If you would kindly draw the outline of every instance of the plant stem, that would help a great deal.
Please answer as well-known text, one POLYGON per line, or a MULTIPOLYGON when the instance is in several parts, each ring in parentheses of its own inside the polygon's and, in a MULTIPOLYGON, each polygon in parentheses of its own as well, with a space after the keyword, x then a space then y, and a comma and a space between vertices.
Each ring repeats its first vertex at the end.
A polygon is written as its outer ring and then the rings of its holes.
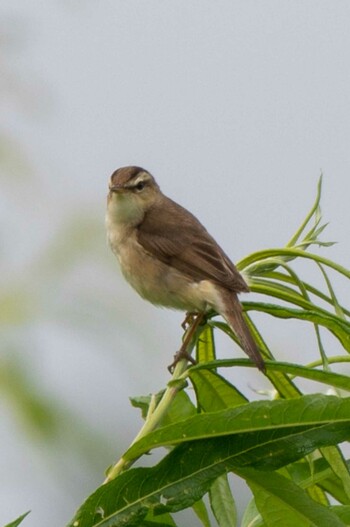
MULTIPOLYGON (((132 442, 129 448, 140 439, 158 427, 178 392, 184 388, 187 384, 181 378, 188 367, 188 363, 187 359, 181 359, 176 365, 171 379, 160 401, 154 410, 149 412, 145 421, 141 429, 132 442)), ((186 353, 190 355, 194 347, 199 335, 203 330, 204 325, 198 324, 197 318, 186 331, 184 338, 184 343, 186 343, 186 353), (186 338, 189 334, 191 337, 187 344, 186 338), (192 329, 196 330, 191 334, 192 329)), ((107 483, 114 479, 123 471, 129 468, 138 458, 132 460, 126 459, 124 454, 117 463, 110 468, 104 483, 107 483)))

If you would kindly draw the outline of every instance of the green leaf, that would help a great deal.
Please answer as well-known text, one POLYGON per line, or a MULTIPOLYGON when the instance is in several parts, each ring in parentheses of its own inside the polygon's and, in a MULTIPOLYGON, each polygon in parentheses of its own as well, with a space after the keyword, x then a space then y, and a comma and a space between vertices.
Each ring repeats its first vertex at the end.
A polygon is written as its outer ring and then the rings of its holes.
POLYGON ((235 527, 237 524, 237 513, 235 504, 226 474, 224 474, 214 481, 210 488, 209 493, 210 502, 212 510, 219 526, 220 527, 235 527))
POLYGON ((327 285, 336 314, 341 318, 345 320, 345 315, 339 303, 333 288, 330 280, 326 272, 321 264, 318 264, 319 267, 323 275, 327 285))
POLYGON ((171 452, 157 465, 151 468, 139 468, 131 469, 121 474, 115 479, 99 488, 89 497, 76 514, 68 527, 90 527, 95 526, 104 527, 133 526, 140 525, 150 509, 154 515, 169 512, 175 512, 194 505, 208 490, 213 481, 227 469, 222 458, 223 454, 220 449, 220 443, 208 452, 208 442, 203 442, 195 448, 191 445, 182 445, 171 452))
POLYGON ((276 298, 303 308, 303 309, 308 310, 317 307, 298 291, 284 284, 262 277, 252 278, 250 285, 251 291, 257 293, 266 295, 272 297, 276 298))
POLYGON ((140 527, 176 527, 176 523, 175 522, 169 513, 162 514, 154 516, 153 511, 151 508, 145 518, 140 525, 140 527))
POLYGON ((269 272, 271 269, 271 265, 270 260, 273 259, 275 268, 276 259, 280 258, 286 261, 295 259, 299 257, 302 258, 323 264, 333 269, 347 278, 350 278, 350 270, 328 259, 313 253, 305 252, 304 250, 293 248, 275 248, 273 249, 267 249, 255 252, 237 263, 236 266, 240 271, 244 270, 248 275, 252 275, 264 273, 266 268, 269 272))
POLYGON ((211 525, 208 514, 207 509, 203 501, 204 500, 199 500, 192 505, 192 508, 197 516, 199 520, 200 520, 204 527, 211 527, 211 525))
POLYGON ((319 487, 325 492, 334 498, 338 502, 345 505, 349 504, 349 500, 344 491, 343 484, 342 486, 341 481, 335 475, 327 477, 329 478, 323 480, 319 483, 319 487))
POLYGON ((307 493, 312 500, 321 504, 327 506, 330 504, 328 498, 326 494, 319 486, 315 485, 314 485, 307 488, 307 493))
POLYGON ((325 447, 321 449, 322 454, 328 462, 334 473, 341 481, 344 489, 345 494, 347 495, 348 501, 350 504, 350 477, 349 468, 339 448, 332 446, 328 447, 325 447))
MULTIPOLYGON (((187 418, 197 413, 196 409, 186 392, 183 390, 177 393, 170 406, 161 423, 161 426, 167 425, 187 418)), ((144 420, 147 416, 153 396, 149 395, 150 396, 141 396, 130 398, 131 404, 135 407, 141 409, 144 420)), ((157 405, 164 394, 164 390, 155 395, 155 401, 157 405)))
MULTIPOLYGON (((272 453, 274 440, 280 442, 282 437, 293 434, 295 445, 300 441, 300 445, 305 444, 306 436, 310 433, 315 432, 315 441, 323 436, 322 429, 331 427, 336 435, 337 429, 342 437, 350 437, 350 398, 341 399, 335 396, 310 395, 290 400, 258 401, 216 412, 197 415, 186 420, 154 431, 133 444, 123 457, 128 460, 134 459, 155 447, 179 444, 185 441, 237 434, 241 437, 260 438, 263 445, 265 441, 270 444, 272 453), (268 432, 262 441, 263 431, 268 432)), ((272 463, 279 458, 273 456, 265 459, 265 463, 272 463)), ((308 440, 310 446, 312 442, 311 436, 308 440)), ((259 442, 253 446, 258 446, 259 442)), ((294 450, 290 448, 290 453, 294 450)))
MULTIPOLYGON (((312 294, 328 303, 333 305, 333 300, 328 296, 310 284, 304 281, 300 281, 302 285, 307 292, 312 294)), ((295 280, 291 277, 283 273, 277 271, 273 271, 270 273, 264 274, 265 278, 269 278, 277 280, 291 284, 295 284, 295 280)), ((345 308, 344 306, 340 306, 342 311, 345 315, 350 316, 350 311, 345 308)), ((253 281, 256 279, 254 277, 253 281)))
MULTIPOLYGON (((323 415, 331 411, 334 419, 334 424, 310 430, 301 436, 295 433, 290 435, 284 440, 278 441, 279 429, 275 424, 275 428, 265 432, 220 437, 189 442, 182 444, 175 448, 159 463, 155 467, 130 469, 97 490, 87 499, 68 527, 111 527, 140 525, 150 509, 156 514, 172 513, 191 506, 201 498, 219 476, 233 470, 238 473, 245 465, 255 465, 261 468, 270 469, 297 459, 322 446, 347 439, 350 433, 348 420, 343 429, 337 427, 336 420, 340 418, 343 411, 349 415, 349 408, 336 407, 331 408, 324 407, 317 410, 323 415), (268 443, 264 444, 268 434, 268 443)), ((261 476, 265 481, 270 481, 271 472, 261 471, 261 476)), ((304 407, 302 417, 313 413, 312 408, 304 407)), ((284 406, 284 416, 288 415, 288 407, 284 406)), ((278 421, 278 413, 274 417, 278 421)), ((250 406, 245 404, 242 408, 250 406)))
MULTIPOLYGON (((276 371, 270 369, 267 373, 267 377, 273 385, 280 397, 288 399, 288 398, 292 398, 299 397, 301 394, 300 390, 297 388, 291 379, 287 374, 276 371)), ((262 352, 265 360, 270 358, 273 359, 273 356, 261 334, 258 330, 256 326, 247 313, 245 313, 245 317, 251 331, 258 346, 262 352)))
POLYGON ((164 389, 156 394, 152 395, 142 396, 134 396, 129 398, 129 399, 131 403, 134 408, 138 408, 141 410, 141 414, 143 419, 146 419, 148 414, 150 405, 154 403, 153 402, 154 400, 155 404, 158 404, 164 393, 164 389))
POLYGON ((241 392, 220 375, 214 371, 203 369, 203 370, 191 372, 190 377, 194 387, 199 407, 206 412, 211 412, 241 405, 248 401, 241 392))
MULTIPOLYGON (((191 375, 191 380, 195 390, 197 399, 198 407, 203 411, 210 412, 243 404, 248 401, 232 384, 214 371, 202 370, 191 375)), ((197 343, 197 362, 202 363, 215 358, 215 349, 213 333, 213 327, 208 324, 202 333, 197 343)))
POLYGON ((314 310, 300 310, 272 304, 253 302, 244 302, 245 309, 249 311, 252 310, 266 313, 278 318, 288 319, 291 318, 310 322, 324 326, 326 328, 338 338, 344 348, 350 353, 350 324, 336 316, 314 306, 314 310))
POLYGON ((257 507, 262 516, 267 527, 297 527, 341 527, 346 527, 336 514, 324 506, 311 500, 305 492, 291 481, 277 473, 270 473, 268 477, 263 472, 248 468, 236 470, 234 471, 246 480, 254 495, 257 507))
POLYGON ((294 482, 302 488, 309 488, 314 485, 316 485, 333 497, 340 503, 344 504, 348 504, 349 500, 344 491, 344 488, 341 481, 324 458, 320 458, 313 461, 312 466, 310 463, 303 461, 294 463, 288 466, 288 471, 294 482))
POLYGON ((171 518, 171 516, 169 515, 162 515, 159 517, 153 517, 151 520, 145 519, 132 525, 136 527, 176 527, 176 525, 173 521, 173 523, 168 522, 165 518, 167 517, 171 518))
MULTIPOLYGON (((288 376, 284 374, 269 368, 267 372, 267 376, 281 397, 288 398, 292 398, 300 396, 301 394, 300 390, 296 387, 288 376)), ((262 350, 264 357, 272 358, 272 355, 268 347, 257 328, 248 315, 246 313, 246 319, 257 343, 259 348, 262 350)), ((219 329, 225 333, 236 342, 236 338, 232 331, 226 323, 214 321, 210 321, 210 324, 214 327, 219 329)), ((198 371, 204 365, 199 365, 190 371, 191 378, 193 373, 198 371)), ((246 364, 252 365, 253 363, 245 361, 246 364)), ((204 367, 210 366, 207 363, 204 367)))
POLYGON ((322 173, 318 182, 317 188, 317 192, 315 201, 311 209, 304 220, 301 225, 293 236, 287 244, 287 248, 288 247, 294 246, 298 240, 305 229, 311 219, 315 214, 316 224, 318 224, 320 220, 320 209, 319 209, 322 191, 322 173))
POLYGON ((242 520, 241 527, 266 527, 266 525, 263 521, 261 516, 256 506, 255 500, 253 497, 249 503, 244 512, 242 520))
POLYGON ((30 512, 31 511, 29 511, 25 513, 12 522, 6 525, 5 527, 17 527, 30 512))
POLYGON ((204 328, 197 341, 196 346, 196 358, 197 362, 207 362, 216 358, 215 345, 213 330, 211 326, 207 324, 204 328))
MULTIPOLYGON (((350 377, 328 371, 319 370, 305 366, 295 364, 276 361, 265 360, 267 372, 282 372, 319 382, 349 391, 350 391, 350 377)), ((211 363, 193 366, 189 371, 188 375, 191 377, 194 373, 203 369, 221 368, 236 366, 256 367, 249 359, 241 358, 243 359, 222 359, 214 361, 211 363)))
POLYGON ((350 506, 333 506, 329 509, 333 512, 344 522, 346 526, 350 525, 350 506))

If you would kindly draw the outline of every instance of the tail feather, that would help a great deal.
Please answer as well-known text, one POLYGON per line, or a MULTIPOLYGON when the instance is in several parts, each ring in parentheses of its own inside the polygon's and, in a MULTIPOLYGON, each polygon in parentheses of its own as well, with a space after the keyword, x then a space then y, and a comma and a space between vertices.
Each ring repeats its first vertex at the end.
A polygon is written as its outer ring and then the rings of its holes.
POLYGON ((229 305, 222 314, 231 328, 237 336, 241 343, 243 349, 248 356, 256 365, 260 371, 265 372, 265 364, 260 352, 243 317, 242 307, 236 295, 231 294, 229 305))

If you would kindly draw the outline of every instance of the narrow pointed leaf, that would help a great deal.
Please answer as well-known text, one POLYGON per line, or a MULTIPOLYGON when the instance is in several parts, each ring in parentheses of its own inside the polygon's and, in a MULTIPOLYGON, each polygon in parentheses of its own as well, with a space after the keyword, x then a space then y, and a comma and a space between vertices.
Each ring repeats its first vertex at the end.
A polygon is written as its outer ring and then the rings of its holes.
POLYGON ((339 448, 332 446, 326 447, 321 450, 323 456, 328 462, 334 473, 341 481, 343 485, 344 491, 347 497, 350 504, 350 477, 349 468, 339 448))
POLYGON ((224 409, 230 407, 235 407, 247 403, 248 401, 241 392, 231 384, 223 377, 218 374, 214 371, 202 369, 204 370, 195 371, 191 374, 191 378, 196 394, 199 407, 206 412, 212 412, 224 409))
POLYGON ((230 468, 230 462, 227 453, 227 441, 201 441, 196 446, 186 444, 176 448, 154 467, 150 468, 139 468, 131 469, 121 474, 117 478, 97 489, 85 502, 77 512, 67 527, 128 527, 142 525, 143 520, 150 511, 154 514, 163 514, 167 512, 175 512, 194 505, 203 495, 207 493, 212 483, 230 468))
POLYGON ((199 500, 192 505, 192 508, 194 512, 204 527, 211 527, 211 524, 209 518, 208 512, 205 504, 203 500, 199 500))
POLYGON ((264 473, 251 469, 241 469, 234 472, 245 479, 253 492, 257 506, 265 522, 267 527, 280 527, 282 523, 284 527, 331 527, 347 527, 336 514, 326 507, 315 502, 299 487, 291 481, 277 473, 270 473, 268 478, 264 473))
POLYGON ((212 327, 207 324, 197 340, 196 347, 196 358, 197 362, 205 362, 216 359, 215 345, 213 331, 212 327))
POLYGON ((5 527, 18 527, 22 522, 24 518, 28 515, 30 511, 29 511, 25 513, 12 522, 6 525, 5 527))
MULTIPOLYGON (((306 290, 308 292, 323 300, 328 303, 333 305, 333 302, 331 298, 310 284, 304 281, 302 281, 303 286, 306 290)), ((291 284, 295 283, 293 279, 289 276, 281 272, 275 271, 270 272, 265 275, 264 274, 265 278, 270 278, 276 281, 277 280, 291 284)), ((344 306, 340 306, 343 313, 350 317, 350 311, 345 308, 344 306)))
POLYGON ((152 510, 150 509, 148 514, 147 514, 145 518, 140 525, 140 527, 177 527, 175 522, 171 516, 171 515, 167 513, 158 515, 154 515, 152 510))
POLYGON ((321 264, 317 264, 320 269, 323 275, 327 285, 332 301, 332 303, 335 309, 336 315, 345 320, 345 316, 336 296, 330 280, 327 273, 326 272, 321 264))
MULTIPOLYGON (((296 460, 317 448, 344 440, 350 436, 349 424, 342 428, 332 424, 305 433, 303 437, 294 434, 278 442, 279 428, 267 432, 270 438, 279 449, 271 449, 271 445, 265 442, 267 433, 247 434, 214 438, 185 443, 175 448, 155 467, 130 469, 97 490, 89 497, 76 514, 67 527, 128 527, 142 525, 142 521, 150 510, 155 514, 172 513, 191 506, 201 498, 219 476, 233 470, 239 474, 249 466, 255 465, 267 469, 273 469, 296 460)), ((256 471, 266 481, 270 481, 273 472, 256 471)), ((340 416, 343 410, 332 408, 334 417, 340 416)), ((328 411, 325 407, 322 414, 328 411)), ((309 412, 304 408, 305 414, 309 412)))
POLYGON ((287 319, 294 319, 307 321, 323 326, 336 336, 344 348, 350 353, 350 323, 341 319, 336 316, 319 309, 317 309, 315 305, 313 310, 300 310, 272 304, 253 302, 245 302, 244 305, 245 309, 249 311, 252 310, 266 313, 278 318, 287 319))
POLYGON ((236 266, 240 271, 244 270, 249 275, 259 274, 265 267, 269 267, 269 259, 274 258, 286 258, 290 260, 294 259, 298 257, 321 263, 333 269, 349 279, 350 277, 350 270, 328 259, 316 254, 303 251, 299 249, 289 248, 279 249, 281 248, 268 249, 253 253, 236 264, 236 266))
POLYGON ((209 491, 209 497, 212 510, 219 526, 220 527, 235 527, 237 524, 237 512, 235 504, 226 474, 224 474, 214 481, 209 491))
POLYGON ((340 479, 335 476, 331 476, 328 478, 323 480, 319 484, 320 488, 322 488, 326 493, 334 498, 337 502, 341 504, 348 505, 349 501, 347 496, 344 491, 343 485, 342 485, 340 479))
POLYGON ((241 527, 266 527, 266 525, 262 519, 262 518, 256 506, 256 504, 254 498, 249 502, 249 503, 244 512, 242 520, 241 527))
POLYGON ((331 468, 324 458, 319 458, 313 462, 312 466, 304 461, 295 463, 288 467, 288 472, 295 483, 302 488, 306 489, 313 485, 317 485, 324 491, 335 498, 340 504, 350 504, 349 499, 344 491, 344 488, 341 481, 331 468))
MULTIPOLYGON (((276 390, 280 397, 288 399, 291 398, 299 397, 301 394, 300 390, 297 388, 291 379, 287 374, 269 369, 267 372, 267 376, 270 381, 276 390)), ((250 329, 259 348, 261 350, 265 360, 269 358, 273 360, 273 356, 265 341, 256 326, 247 313, 245 313, 245 316, 250 329)))
POLYGON ((330 504, 328 498, 326 494, 320 487, 316 485, 311 486, 307 488, 307 493, 312 500, 323 505, 327 506, 330 504))
MULTIPOLYGON (((196 409, 186 392, 182 390, 177 393, 162 421, 162 426, 170 424, 189 417, 197 413, 196 409)), ((132 406, 141 409, 143 419, 146 418, 149 410, 149 406, 151 402, 152 396, 139 396, 130 398, 132 406)), ((165 391, 162 391, 155 395, 156 403, 158 404, 165 391)))
POLYGON ((273 437, 277 437, 279 431, 286 436, 290 433, 298 435, 298 429, 300 429, 300 441, 306 431, 316 430, 320 427, 331 425, 337 429, 337 423, 341 431, 348 429, 350 438, 350 398, 343 399, 333 396, 311 395, 289 400, 259 401, 250 403, 231 409, 197 415, 174 425, 170 425, 154 431, 138 441, 125 453, 125 459, 134 459, 155 447, 178 444, 185 441, 236 434, 255 433, 265 431, 271 431, 273 437))
MULTIPOLYGON (((267 372, 283 372, 294 376, 308 379, 316 382, 320 382, 331 386, 345 390, 350 391, 350 377, 333 372, 320 370, 306 366, 302 366, 297 364, 275 361, 266 360, 265 363, 267 372)), ((255 367, 253 363, 248 359, 243 358, 241 359, 220 359, 207 364, 193 366, 189 372, 189 376, 191 377, 193 373, 205 368, 221 368, 237 366, 255 367)))
POLYGON ((334 506, 330 507, 330 510, 336 514, 344 523, 346 526, 350 526, 350 507, 349 505, 347 506, 334 506))
POLYGON ((309 222, 314 215, 316 216, 316 223, 320 222, 320 211, 319 206, 321 198, 322 190, 322 173, 318 182, 317 188, 317 192, 315 201, 311 209, 296 232, 292 237, 287 244, 287 248, 288 247, 294 246, 297 241, 300 237, 309 222))

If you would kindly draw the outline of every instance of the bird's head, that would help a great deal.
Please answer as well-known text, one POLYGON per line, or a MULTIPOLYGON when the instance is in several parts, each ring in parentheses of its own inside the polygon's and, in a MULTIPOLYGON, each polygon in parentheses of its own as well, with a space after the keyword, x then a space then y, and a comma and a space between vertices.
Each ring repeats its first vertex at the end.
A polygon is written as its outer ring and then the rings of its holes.
POLYGON ((109 182, 108 209, 109 213, 113 215, 115 220, 122 222, 128 222, 135 224, 142 220, 147 211, 162 195, 160 189, 153 176, 147 171, 142 168, 135 166, 128 166, 117 169, 112 175, 109 182))

